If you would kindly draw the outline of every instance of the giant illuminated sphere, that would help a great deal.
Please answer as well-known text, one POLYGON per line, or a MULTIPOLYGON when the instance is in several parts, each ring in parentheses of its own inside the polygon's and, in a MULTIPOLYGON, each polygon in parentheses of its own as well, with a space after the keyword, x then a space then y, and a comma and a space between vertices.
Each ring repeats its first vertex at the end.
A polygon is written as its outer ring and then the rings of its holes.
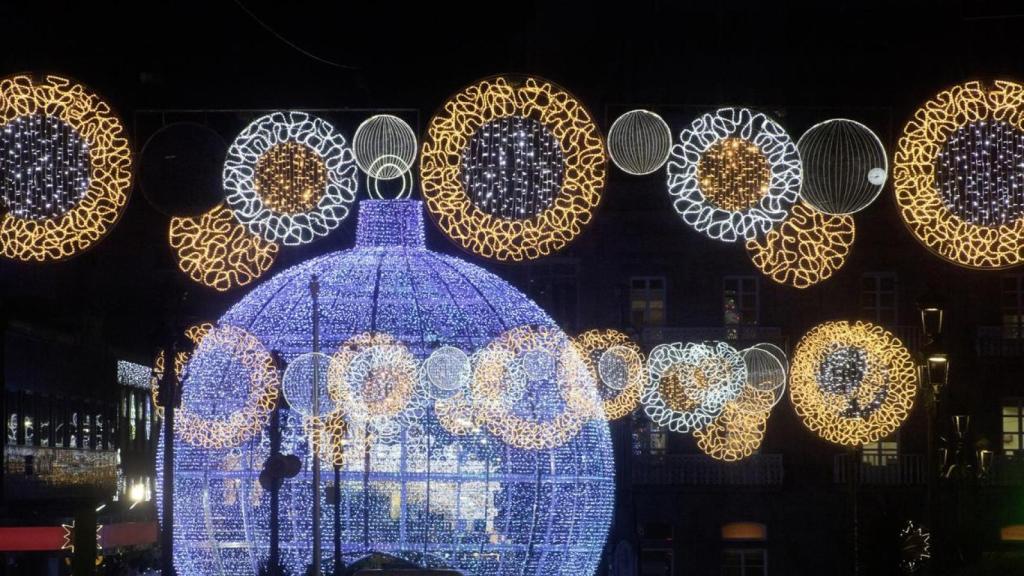
MULTIPOLYGON (((393 441, 370 443, 368 475, 361 447, 342 467, 343 553, 348 564, 377 551, 431 566, 457 568, 469 576, 593 575, 601 556, 611 518, 614 489, 612 450, 607 422, 594 417, 564 445, 535 451, 516 448, 489 433, 471 430, 458 437, 444 430, 431 407, 417 427, 410 426, 393 441)), ((422 204, 416 201, 363 201, 360 208, 356 248, 318 257, 293 267, 264 282, 224 314, 218 323, 242 327, 288 361, 312 350, 310 280, 316 275, 319 285, 321 351, 332 354, 347 340, 364 333, 385 333, 406 345, 420 363, 442 345, 473 353, 510 328, 527 324, 554 327, 552 320, 536 304, 496 276, 462 260, 429 251, 424 247, 422 204)), ((180 575, 252 574, 267 555, 269 498, 256 481, 269 447, 265 432, 234 448, 211 450, 179 441, 175 454, 175 561, 180 575)), ((288 411, 282 451, 302 456, 305 466, 297 478, 286 481, 281 491, 281 555, 293 573, 302 573, 311 558, 311 474, 308 444, 298 415, 288 411)), ((325 566, 331 566, 333 507, 323 502, 322 537, 325 566)), ((184 390, 235 386, 238 378, 187 381, 184 390)), ((530 396, 552 398, 551 410, 558 410, 558 392, 532 384, 530 396)), ((333 476, 325 463, 324 480, 333 476)), ((210 390, 211 399, 225 396, 210 390)))
POLYGON ((824 214, 843 215, 855 213, 869 206, 879 195, 886 181, 888 173, 888 162, 885 149, 877 135, 861 123, 846 119, 831 119, 815 125, 802 135, 797 144, 803 166, 801 199, 824 214))

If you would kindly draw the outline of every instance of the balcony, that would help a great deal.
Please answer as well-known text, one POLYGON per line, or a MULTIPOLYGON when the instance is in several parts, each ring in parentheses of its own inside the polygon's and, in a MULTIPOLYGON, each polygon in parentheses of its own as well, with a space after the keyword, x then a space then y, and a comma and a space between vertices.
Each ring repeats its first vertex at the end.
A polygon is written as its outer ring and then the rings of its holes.
POLYGON ((650 348, 661 343, 678 342, 729 341, 740 347, 761 342, 769 342, 785 348, 781 328, 753 325, 735 325, 731 326, 693 327, 684 326, 644 327, 641 332, 641 342, 645 347, 650 348))
POLYGON ((833 481, 837 484, 848 484, 851 474, 857 473, 857 483, 861 485, 890 486, 911 486, 922 485, 927 482, 926 469, 927 469, 926 458, 922 455, 902 455, 890 463, 878 465, 863 462, 858 460, 851 466, 849 454, 839 454, 834 457, 833 481))
POLYGON ((1017 326, 999 326, 978 326, 975 341, 975 349, 978 357, 1019 357, 1024 355, 1024 338, 1010 338, 1018 328, 1017 326))
POLYGON ((738 462, 729 463, 716 460, 704 455, 682 455, 648 456, 634 458, 632 480, 635 485, 712 486, 779 486, 783 483, 784 473, 781 454, 759 454, 738 462))

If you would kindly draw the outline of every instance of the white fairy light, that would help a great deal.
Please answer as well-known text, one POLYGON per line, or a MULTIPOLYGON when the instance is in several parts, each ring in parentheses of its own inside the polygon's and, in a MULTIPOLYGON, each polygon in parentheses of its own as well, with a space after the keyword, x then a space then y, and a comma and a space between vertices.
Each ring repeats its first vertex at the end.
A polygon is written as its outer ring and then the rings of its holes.
POLYGON ((869 206, 880 194, 888 176, 888 160, 883 144, 876 134, 859 122, 846 119, 831 119, 815 125, 802 135, 797 144, 803 166, 803 174, 800 195, 802 199, 816 209, 827 214, 842 215, 855 213, 869 206))
POLYGON ((373 116, 361 123, 354 133, 352 146, 356 161, 362 171, 373 179, 390 180, 400 177, 410 171, 417 153, 417 139, 414 131, 404 120, 392 115, 382 114, 373 116))
POLYGON ((329 355, 319 352, 309 352, 295 358, 289 362, 282 378, 282 391, 289 407, 305 417, 320 416, 333 412, 336 407, 329 393, 328 378, 331 368, 332 359, 329 355), (314 396, 314 383, 318 393, 314 396), (316 400, 316 408, 314 412, 314 400, 316 400))
POLYGON ((609 156, 615 165, 624 172, 633 175, 645 175, 653 173, 662 167, 668 159, 672 142, 671 130, 665 121, 656 113, 640 109, 627 112, 616 119, 608 130, 607 143, 609 156))
POLYGON ((652 421, 675 432, 689 432, 703 428, 721 413, 725 403, 738 395, 747 378, 745 365, 741 356, 734 348, 722 341, 712 345, 691 343, 673 343, 656 347, 647 358, 650 379, 641 399, 645 412, 652 421))
POLYGON ((469 356, 459 348, 451 346, 442 346, 432 352, 423 363, 421 369, 434 397, 447 397, 468 386, 472 375, 472 368, 469 356))
POLYGON ((38 220, 60 217, 80 201, 88 191, 90 179, 90 162, 89 145, 71 126, 58 118, 38 113, 16 117, 5 123, 0 130, 0 196, 7 211, 18 218, 38 220))
POLYGON ((777 356, 767 349, 755 346, 745 349, 740 352, 747 370, 747 376, 746 385, 759 392, 770 392, 773 396, 772 406, 776 405, 784 395, 787 379, 786 369, 777 356))

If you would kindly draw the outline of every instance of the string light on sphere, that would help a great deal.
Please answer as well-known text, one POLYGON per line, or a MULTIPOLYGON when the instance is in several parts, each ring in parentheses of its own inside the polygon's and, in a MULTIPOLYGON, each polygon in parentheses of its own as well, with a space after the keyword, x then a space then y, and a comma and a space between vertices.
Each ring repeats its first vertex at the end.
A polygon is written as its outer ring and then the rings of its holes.
POLYGON ((770 407, 776 405, 784 395, 787 379, 786 369, 780 360, 770 351, 756 347, 751 347, 740 352, 747 371, 746 387, 757 392, 764 392, 770 395, 770 407))
POLYGON ((591 371, 598 375, 598 397, 600 404, 594 411, 609 421, 621 418, 632 413, 640 403, 640 398, 647 381, 647 370, 645 358, 639 346, 626 335, 613 329, 596 329, 582 333, 575 338, 574 342, 591 371))
POLYGON ((591 218, 599 202, 605 182, 606 162, 603 137, 585 107, 567 91, 548 81, 537 78, 496 77, 477 82, 451 97, 430 122, 420 157, 420 171, 423 196, 433 218, 448 237, 467 250, 488 258, 517 261, 541 257, 559 250, 579 234, 591 218))
POLYGON ((790 215, 783 223, 769 231, 763 237, 751 239, 746 242, 746 248, 753 264, 765 275, 777 283, 800 289, 808 288, 828 279, 844 265, 855 240, 855 223, 852 216, 844 215, 839 216, 822 213, 805 204, 800 203, 793 206, 790 215))
POLYGON ((61 76, 49 75, 38 80, 28 75, 16 75, 0 79, 0 201, 5 212, 0 219, 0 253, 7 258, 24 261, 56 261, 70 257, 90 247, 106 236, 116 223, 128 201, 132 177, 132 158, 124 126, 106 102, 83 86, 61 76))
POLYGON ((347 216, 357 191, 357 168, 352 150, 344 137, 325 121, 304 112, 274 112, 256 119, 239 134, 229 148, 224 167, 224 185, 227 203, 237 219, 253 233, 268 242, 289 245, 306 244, 338 227, 347 216))
POLYGON ((1007 268, 1021 264, 1024 256, 1024 118, 1024 85, 1008 81, 996 81, 990 86, 975 81, 955 86, 938 94, 923 104, 907 124, 899 141, 893 167, 894 194, 902 219, 915 238, 931 251, 946 260, 968 268, 991 269, 1007 268))
POLYGON ((694 229, 714 239, 729 242, 748 240, 766 232, 785 219, 791 206, 797 201, 800 186, 802 169, 798 149, 783 128, 763 114, 744 108, 724 108, 698 117, 687 129, 680 133, 679 142, 672 146, 667 166, 669 195, 673 198, 675 211, 694 229))
POLYGON ((359 125, 353 137, 353 150, 357 164, 370 177, 382 180, 390 180, 401 177, 413 166, 417 151, 417 139, 414 131, 404 120, 392 115, 382 114, 370 117, 359 125))
POLYGON ((344 411, 362 418, 394 416, 404 409, 415 391, 418 379, 417 368, 414 358, 406 346, 385 333, 363 333, 349 339, 341 345, 330 362, 329 381, 330 396, 344 411))
POLYGON ((292 359, 288 364, 281 380, 281 389, 289 408, 307 418, 326 415, 333 412, 338 408, 335 404, 329 392, 328 378, 333 360, 331 356, 320 352, 309 352, 292 359), (314 383, 318 394, 314 394, 314 383), (316 404, 314 411, 314 400, 316 404))
POLYGON ((789 360, 787 355, 782 348, 774 344, 767 342, 763 342, 752 345, 751 348, 760 349, 770 353, 779 361, 783 368, 784 372, 788 375, 789 371, 789 360))
POLYGON ((455 393, 468 387, 472 374, 472 367, 469 356, 461 349, 451 346, 442 346, 432 352, 423 363, 421 370, 432 395, 436 399, 450 397, 455 393))
POLYGON ((802 200, 822 213, 836 215, 848 215, 862 210, 871 204, 880 194, 888 175, 888 161, 885 149, 877 135, 861 123, 846 119, 831 119, 815 125, 802 135, 797 144, 803 165, 803 175, 800 195, 802 200))
POLYGON ((705 427, 720 414, 726 402, 738 395, 746 381, 746 369, 741 356, 734 348, 723 342, 713 344, 673 343, 656 347, 648 357, 649 380, 641 398, 645 413, 655 423, 672 431, 685 433, 705 427))
POLYGON ((608 154, 610 158, 620 170, 631 175, 648 175, 660 169, 668 159, 672 140, 671 130, 665 121, 656 113, 645 110, 632 110, 618 117, 609 128, 607 139, 608 154))

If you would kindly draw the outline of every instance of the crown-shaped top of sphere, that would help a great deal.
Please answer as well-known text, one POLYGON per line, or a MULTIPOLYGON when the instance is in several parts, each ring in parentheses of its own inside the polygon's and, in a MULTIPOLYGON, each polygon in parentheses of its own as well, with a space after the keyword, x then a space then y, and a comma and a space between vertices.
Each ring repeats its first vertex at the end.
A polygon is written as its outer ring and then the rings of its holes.
POLYGON ((425 248, 423 211, 422 202, 417 200, 362 200, 359 206, 356 243, 356 247, 364 248, 371 247, 388 247, 425 248))

